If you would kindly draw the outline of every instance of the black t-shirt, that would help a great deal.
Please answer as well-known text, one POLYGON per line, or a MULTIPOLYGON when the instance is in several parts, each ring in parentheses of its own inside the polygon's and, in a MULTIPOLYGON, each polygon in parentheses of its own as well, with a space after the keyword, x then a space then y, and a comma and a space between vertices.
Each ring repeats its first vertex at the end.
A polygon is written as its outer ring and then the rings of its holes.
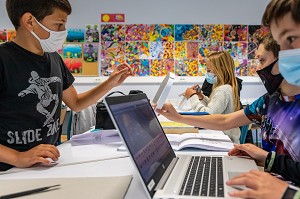
MULTIPOLYGON (((56 53, 46 53, 42 56, 37 55, 32 53, 12 42, 8 42, 0 45, 0 144, 9 147, 18 151, 26 151, 40 144, 55 144, 59 136, 59 122, 62 98, 62 91, 68 88, 74 82, 74 78, 67 68, 60 56, 56 53)), ((6 164, 0 163, 0 171, 9 169, 11 166, 6 164)))

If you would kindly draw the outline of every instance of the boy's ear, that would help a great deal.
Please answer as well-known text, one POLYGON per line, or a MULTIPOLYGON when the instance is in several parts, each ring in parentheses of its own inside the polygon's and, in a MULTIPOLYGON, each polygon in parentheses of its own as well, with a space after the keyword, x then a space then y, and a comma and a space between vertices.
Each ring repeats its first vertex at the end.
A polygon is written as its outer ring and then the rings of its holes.
POLYGON ((20 20, 20 26, 25 28, 29 31, 33 31, 33 25, 36 23, 34 17, 31 13, 27 12, 28 13, 24 13, 20 20))

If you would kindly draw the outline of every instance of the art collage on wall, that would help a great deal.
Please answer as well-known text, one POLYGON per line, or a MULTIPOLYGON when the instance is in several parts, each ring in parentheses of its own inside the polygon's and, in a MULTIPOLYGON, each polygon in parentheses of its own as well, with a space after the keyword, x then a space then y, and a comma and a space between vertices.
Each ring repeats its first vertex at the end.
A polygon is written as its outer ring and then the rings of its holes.
POLYGON ((215 51, 226 50, 230 53, 234 60, 236 68, 236 74, 239 76, 254 76, 256 64, 255 59, 255 51, 258 44, 258 40, 269 32, 267 28, 264 28, 259 25, 223 25, 217 24, 207 25, 187 24, 183 25, 179 24, 127 24, 123 25, 117 24, 101 24, 101 75, 109 75, 116 65, 124 61, 128 62, 134 69, 135 76, 163 76, 168 71, 174 72, 177 76, 201 76, 205 75, 206 67, 205 59, 209 51, 215 51))
MULTIPOLYGON (((258 40, 269 32, 269 30, 259 25, 229 25, 213 24, 209 25, 189 24, 90 24, 82 28, 78 28, 68 29, 68 36, 66 42, 58 53, 60 54, 67 66, 73 74, 83 76, 95 76, 102 75, 106 76, 110 75, 116 65, 125 61, 130 64, 133 68, 135 76, 163 76, 169 71, 173 72, 178 76, 204 76, 206 66, 205 59, 209 51, 227 50, 233 58, 235 63, 237 76, 252 76, 256 75, 255 70, 256 65, 255 56, 255 52, 258 44, 258 40)), ((15 32, 0 29, 0 42, 11 41, 15 35, 15 32)))

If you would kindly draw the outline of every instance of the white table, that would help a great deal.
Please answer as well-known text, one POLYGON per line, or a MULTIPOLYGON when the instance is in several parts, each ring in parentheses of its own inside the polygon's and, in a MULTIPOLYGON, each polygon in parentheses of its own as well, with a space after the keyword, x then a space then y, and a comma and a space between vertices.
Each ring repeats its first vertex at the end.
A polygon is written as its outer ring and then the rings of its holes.
MULTIPOLYGON (((97 144, 78 146, 73 146, 68 142, 58 146, 61 154, 60 164, 50 168, 41 168, 13 169, 14 173, 4 174, 0 175, 0 179, 25 179, 48 178, 59 178, 92 177, 105 177, 114 176, 133 175, 133 179, 125 198, 128 199, 136 199, 134 198, 142 199, 147 198, 146 192, 144 190, 133 163, 126 152, 116 151, 119 145, 105 144, 97 144)), ((175 152, 179 155, 190 154, 205 155, 226 155, 226 152, 216 152, 193 150, 192 149, 175 152)))

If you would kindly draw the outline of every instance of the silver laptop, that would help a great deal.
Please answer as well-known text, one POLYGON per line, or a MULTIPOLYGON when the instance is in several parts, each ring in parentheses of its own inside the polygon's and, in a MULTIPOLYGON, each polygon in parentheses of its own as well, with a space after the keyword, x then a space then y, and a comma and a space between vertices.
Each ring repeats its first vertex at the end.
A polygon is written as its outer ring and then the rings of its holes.
POLYGON ((147 97, 145 94, 132 95, 112 97, 105 98, 105 103, 112 119, 126 145, 132 159, 139 173, 139 175, 149 198, 230 198, 227 193, 233 189, 225 184, 228 179, 241 173, 246 172, 252 169, 257 169, 255 161, 244 158, 221 156, 176 156, 169 143, 152 107, 151 106, 147 97))

